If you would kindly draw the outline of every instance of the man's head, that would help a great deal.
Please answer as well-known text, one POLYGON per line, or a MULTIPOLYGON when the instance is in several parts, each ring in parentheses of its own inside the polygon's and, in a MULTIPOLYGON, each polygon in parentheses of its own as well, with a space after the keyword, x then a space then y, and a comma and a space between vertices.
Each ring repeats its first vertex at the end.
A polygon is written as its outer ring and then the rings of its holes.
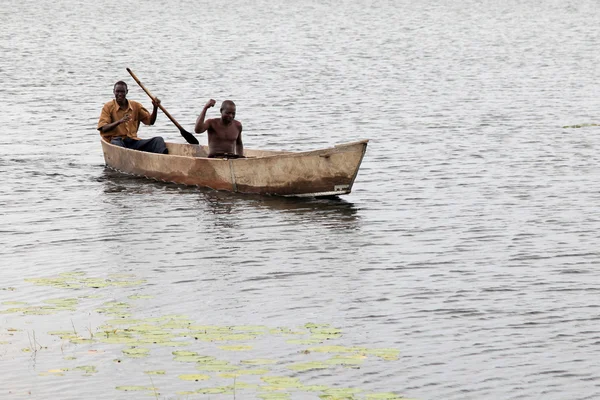
POLYGON ((127 85, 124 81, 119 81, 115 83, 113 90, 114 95, 116 100, 118 104, 123 105, 126 103, 126 98, 128 91, 127 85))
POLYGON ((236 112, 236 106, 234 102, 230 100, 225 100, 222 104, 220 109, 222 122, 228 124, 232 122, 235 118, 236 112))

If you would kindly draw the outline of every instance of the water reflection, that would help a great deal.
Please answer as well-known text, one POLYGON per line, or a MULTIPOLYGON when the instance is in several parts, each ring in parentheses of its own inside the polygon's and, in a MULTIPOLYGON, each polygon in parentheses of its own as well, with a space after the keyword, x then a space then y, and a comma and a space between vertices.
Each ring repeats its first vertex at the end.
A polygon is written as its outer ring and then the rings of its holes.
MULTIPOLYGON (((185 199, 183 204, 191 206, 199 210, 206 210, 207 214, 213 217, 211 223, 218 227, 234 229, 239 227, 238 220, 240 216, 249 212, 253 213, 272 212, 282 213, 292 221, 307 223, 320 223, 328 227, 339 229, 355 229, 359 227, 360 218, 359 209, 355 204, 339 197, 321 198, 298 198, 232 193, 156 181, 141 177, 130 176, 105 167, 98 181, 103 183, 104 193, 108 195, 117 193, 130 194, 147 194, 154 191, 161 193, 177 192, 187 196, 192 196, 196 200, 191 202, 189 198, 185 199)), ((105 200, 114 204, 114 197, 105 200)), ((260 218, 260 214, 255 217, 260 218)))

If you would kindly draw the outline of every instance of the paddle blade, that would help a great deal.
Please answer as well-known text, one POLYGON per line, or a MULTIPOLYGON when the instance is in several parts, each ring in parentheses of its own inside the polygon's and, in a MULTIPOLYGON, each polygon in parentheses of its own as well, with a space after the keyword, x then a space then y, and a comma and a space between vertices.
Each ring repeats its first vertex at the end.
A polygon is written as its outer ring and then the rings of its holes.
POLYGON ((180 129, 180 133, 189 144, 199 144, 198 140, 189 132, 188 132, 182 128, 180 129))

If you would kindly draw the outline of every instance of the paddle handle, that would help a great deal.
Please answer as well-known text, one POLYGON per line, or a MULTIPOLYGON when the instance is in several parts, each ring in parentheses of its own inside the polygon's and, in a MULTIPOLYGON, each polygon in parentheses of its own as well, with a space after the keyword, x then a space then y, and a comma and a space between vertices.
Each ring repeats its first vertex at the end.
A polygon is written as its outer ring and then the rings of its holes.
MULTIPOLYGON (((151 93, 142 83, 130 68, 126 68, 129 73, 132 77, 145 92, 154 102, 155 98, 151 93)), ((163 104, 159 104, 158 106, 163 112, 173 123, 180 131, 184 130, 181 126, 170 114, 162 105, 163 104)))

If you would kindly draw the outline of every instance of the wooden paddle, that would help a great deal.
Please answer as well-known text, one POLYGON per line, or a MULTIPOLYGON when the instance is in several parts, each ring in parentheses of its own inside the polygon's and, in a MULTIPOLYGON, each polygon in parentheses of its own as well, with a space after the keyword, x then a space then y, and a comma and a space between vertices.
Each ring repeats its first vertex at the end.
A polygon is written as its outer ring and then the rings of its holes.
MULTIPOLYGON (((199 144, 198 140, 189 132, 184 129, 169 113, 163 106, 162 104, 158 104, 159 107, 163 112, 179 130, 181 134, 188 143, 193 144, 199 144)), ((133 72, 130 68, 126 68, 129 73, 138 84, 153 101, 155 101, 155 97, 150 93, 133 72)))

